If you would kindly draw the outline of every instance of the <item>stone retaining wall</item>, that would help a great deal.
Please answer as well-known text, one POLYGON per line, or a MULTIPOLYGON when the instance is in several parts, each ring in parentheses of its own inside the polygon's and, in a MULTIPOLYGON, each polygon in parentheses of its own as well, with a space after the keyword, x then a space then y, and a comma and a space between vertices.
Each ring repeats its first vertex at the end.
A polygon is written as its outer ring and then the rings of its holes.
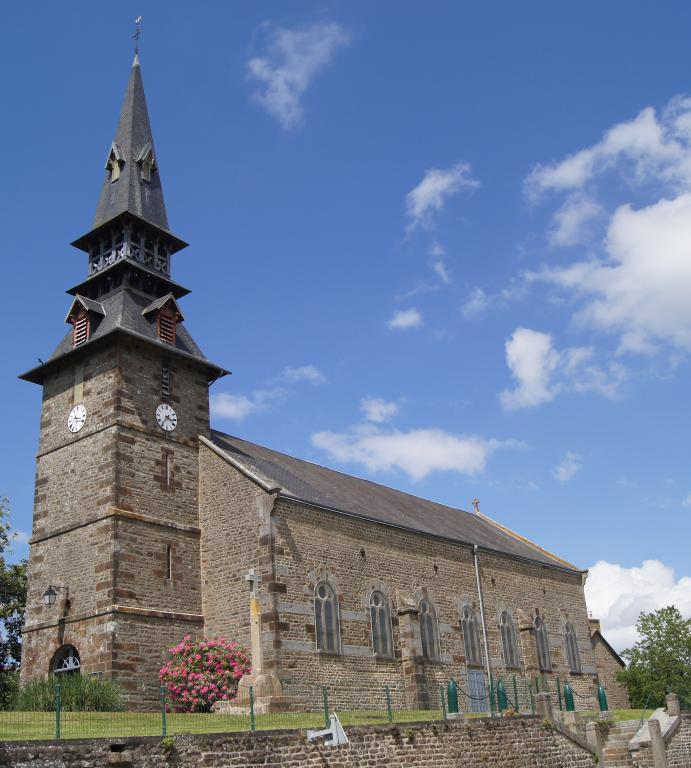
POLYGON ((184 768, 214 768, 224 766, 262 766, 270 768, 399 768, 410 766, 425 768, 484 768, 495 765, 505 768, 592 768, 596 764, 592 753, 585 747, 534 717, 500 720, 478 720, 471 722, 357 727, 346 729, 350 744, 332 749, 306 742, 304 731, 267 732, 255 734, 209 735, 177 737, 171 750, 160 738, 47 742, 0 742, 0 765, 18 768, 100 768, 106 766, 153 768, 174 765, 184 768))

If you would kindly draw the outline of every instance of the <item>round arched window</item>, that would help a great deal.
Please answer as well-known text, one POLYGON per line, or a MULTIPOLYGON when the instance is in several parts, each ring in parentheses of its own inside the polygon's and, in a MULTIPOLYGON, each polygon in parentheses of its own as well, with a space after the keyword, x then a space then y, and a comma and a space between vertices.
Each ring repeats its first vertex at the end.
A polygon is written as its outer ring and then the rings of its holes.
POLYGON ((81 668, 80 657, 76 648, 71 645, 62 645, 56 652, 51 663, 51 671, 55 674, 79 674, 81 668))

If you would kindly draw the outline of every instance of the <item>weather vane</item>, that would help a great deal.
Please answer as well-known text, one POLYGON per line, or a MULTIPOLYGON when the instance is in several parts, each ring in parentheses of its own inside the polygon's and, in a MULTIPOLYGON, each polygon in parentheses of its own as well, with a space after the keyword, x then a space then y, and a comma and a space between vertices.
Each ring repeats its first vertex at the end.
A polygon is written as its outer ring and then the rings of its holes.
POLYGON ((139 53, 139 39, 141 35, 141 26, 142 16, 138 16, 135 20, 135 31, 133 35, 133 39, 135 40, 135 53, 139 53))

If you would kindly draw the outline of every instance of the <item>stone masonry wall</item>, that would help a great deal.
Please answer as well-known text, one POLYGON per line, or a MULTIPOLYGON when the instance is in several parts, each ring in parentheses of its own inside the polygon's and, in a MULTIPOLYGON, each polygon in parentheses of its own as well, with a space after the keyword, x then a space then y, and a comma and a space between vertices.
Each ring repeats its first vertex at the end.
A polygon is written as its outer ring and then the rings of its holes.
POLYGON ((493 721, 482 720, 469 723, 347 728, 349 744, 336 748, 307 743, 304 732, 297 731, 215 736, 190 736, 175 739, 174 748, 169 752, 161 747, 160 738, 120 741, 117 752, 111 752, 109 741, 95 740, 77 742, 19 743, 0 743, 0 764, 22 768, 95 768, 108 765, 136 766, 140 768, 161 768, 173 764, 191 768, 220 768, 224 766, 255 766, 301 768, 402 768, 415 765, 424 768, 487 768, 490 764, 509 768, 592 768, 595 764, 592 753, 534 718, 517 718, 493 721))
POLYGON ((671 739, 667 746, 667 755, 669 764, 669 768, 688 768, 691 764, 691 713, 683 713, 679 727, 671 739))
POLYGON ((155 692, 161 656, 188 631, 202 634, 198 509, 198 436, 208 434, 208 385, 203 367, 170 354, 164 344, 154 346, 132 340, 115 338, 106 347, 86 348, 45 381, 37 468, 34 519, 29 562, 29 579, 22 680, 46 676, 58 637, 78 648, 85 672, 98 671, 117 677, 136 706, 140 706, 142 686, 155 692), (178 414, 178 427, 167 434, 155 422, 155 408, 164 399, 161 388, 163 364, 170 368, 170 401, 178 414), (77 401, 85 404, 88 418, 82 430, 74 435, 67 430, 68 412, 77 401), (55 607, 43 606, 42 595, 49 583, 70 588, 67 602, 61 592, 55 607), (167 548, 171 548, 172 578, 168 579, 167 548), (94 652, 90 632, 98 632, 98 653, 94 652))
POLYGON ((260 524, 259 509, 266 494, 242 474, 233 469, 211 449, 201 443, 199 448, 201 553, 202 574, 203 610, 207 636, 222 636, 249 649, 250 644, 249 623, 249 588, 245 577, 251 567, 257 569, 260 524))
POLYGON ((616 676, 623 668, 599 637, 595 635, 592 641, 600 684, 605 688, 610 709, 621 709, 630 707, 627 688, 617 681, 616 676))
MULTIPOLYGON (((436 607, 442 655, 440 662, 417 662, 417 676, 422 677, 428 706, 438 706, 440 688, 452 675, 466 688, 465 655, 460 623, 461 606, 470 602, 477 614, 479 606, 471 548, 281 500, 273 517, 280 635, 278 666, 285 693, 312 698, 317 687, 328 683, 335 708, 371 706, 381 708, 385 684, 391 687, 396 706, 409 706, 411 685, 404 671, 398 610, 407 599, 416 602, 426 593, 436 607), (342 654, 316 653, 312 597, 315 582, 322 577, 331 581, 339 600, 342 654), (368 605, 371 589, 380 589, 391 598, 395 659, 376 659, 372 652, 368 605)), ((504 668, 497 621, 502 609, 508 608, 516 618, 519 609, 532 619, 538 609, 548 626, 554 676, 571 677, 575 691, 591 699, 578 699, 580 708, 594 707, 592 683, 595 667, 589 636, 588 619, 580 575, 502 556, 480 553, 486 617, 493 674, 508 677, 515 672, 504 668), (574 676, 568 672, 563 647, 563 625, 568 618, 577 629, 583 674, 574 676)), ((523 668, 516 673, 533 675, 524 653, 523 668)))

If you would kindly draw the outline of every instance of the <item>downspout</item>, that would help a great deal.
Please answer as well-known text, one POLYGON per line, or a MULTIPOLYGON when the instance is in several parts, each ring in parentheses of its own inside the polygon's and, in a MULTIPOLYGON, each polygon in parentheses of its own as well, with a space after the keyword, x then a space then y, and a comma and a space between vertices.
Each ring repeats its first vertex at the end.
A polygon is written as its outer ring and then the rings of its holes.
MULTIPOLYGON (((485 653, 486 669, 488 677, 488 682, 491 689, 492 684, 492 680, 487 631, 486 626, 485 618, 483 594, 479 566, 479 548, 476 543, 473 547, 473 554, 479 601, 481 624, 483 636, 483 641, 485 653)), ((491 691, 490 693, 490 704, 491 702, 491 691)), ((492 716, 494 716, 494 712, 491 712, 492 716)))

